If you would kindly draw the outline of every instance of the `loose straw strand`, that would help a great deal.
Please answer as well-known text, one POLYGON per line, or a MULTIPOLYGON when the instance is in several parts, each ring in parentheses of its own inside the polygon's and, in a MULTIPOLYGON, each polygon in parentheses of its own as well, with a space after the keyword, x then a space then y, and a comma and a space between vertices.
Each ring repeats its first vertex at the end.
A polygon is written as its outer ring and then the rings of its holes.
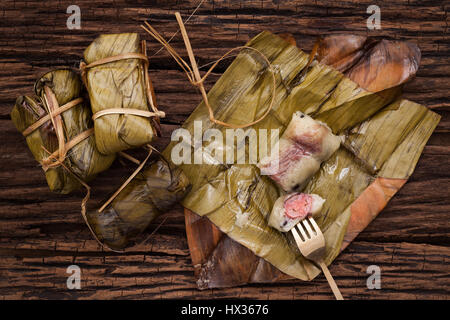
POLYGON ((149 149, 149 152, 145 159, 142 161, 138 167, 128 178, 121 186, 120 188, 116 190, 114 194, 97 210, 100 214, 117 196, 131 181, 140 171, 142 169, 152 153, 152 149, 149 149))
MULTIPOLYGON (((175 16, 179 25, 184 42, 190 60, 194 75, 195 79, 199 84, 198 86, 202 95, 205 104, 209 105, 206 91, 204 87, 203 82, 200 75, 193 51, 186 30, 179 12, 175 12, 175 16)), ((211 108, 208 107, 209 116, 212 121, 214 119, 214 115, 211 108)))
POLYGON ((146 60, 144 62, 144 70, 143 70, 145 86, 146 86, 147 99, 150 106, 153 111, 156 112, 158 111, 154 103, 154 97, 152 93, 150 85, 150 81, 148 72, 149 66, 149 61, 147 55, 147 51, 146 42, 144 39, 141 43, 141 49, 142 53, 146 56, 146 60))
POLYGON ((223 126, 233 128, 245 128, 253 125, 263 120, 269 113, 274 105, 276 90, 276 78, 271 63, 263 53, 255 48, 248 46, 237 47, 230 50, 214 63, 210 69, 206 73, 203 77, 201 77, 190 42, 189 38, 182 20, 180 13, 176 12, 175 14, 191 64, 191 66, 187 64, 170 44, 146 21, 144 22, 146 26, 142 25, 140 26, 155 39, 162 44, 186 74, 190 82, 194 85, 198 87, 202 95, 203 100, 208 110, 210 121, 223 126), (228 123, 215 119, 213 110, 209 103, 206 91, 203 83, 217 65, 224 59, 233 52, 242 49, 249 49, 254 51, 262 57, 268 66, 272 76, 272 95, 270 105, 262 116, 258 119, 249 123, 241 125, 237 125, 228 123))
POLYGON ((145 22, 144 22, 146 26, 141 25, 142 28, 161 44, 164 46, 169 53, 179 65, 187 75, 190 81, 192 82, 194 81, 193 72, 191 68, 179 55, 176 51, 146 20, 145 22))
MULTIPOLYGON (((81 212, 84 219, 89 227, 90 228, 91 228, 87 222, 86 213, 86 205, 90 197, 90 193, 91 189, 89 185, 83 181, 80 177, 71 170, 63 163, 59 164, 67 171, 74 176, 74 177, 81 185, 85 187, 87 191, 86 194, 81 203, 81 212)), ((42 149, 49 154, 51 153, 43 146, 42 145, 42 149)), ((55 158, 54 161, 58 161, 55 158)))
MULTIPOLYGON (((187 19, 184 22, 186 25, 190 20, 195 14, 201 6, 205 0, 201 0, 197 6, 187 19)), ((176 31, 176 32, 172 34, 172 35, 167 42, 168 43, 178 34, 179 30, 176 31)), ((152 57, 156 55, 164 49, 164 46, 158 50, 150 57, 152 57)))
POLYGON ((118 152, 119 156, 120 156, 130 161, 131 162, 135 163, 136 165, 140 165, 141 163, 142 162, 138 160, 130 155, 126 153, 121 151, 122 152, 118 152))

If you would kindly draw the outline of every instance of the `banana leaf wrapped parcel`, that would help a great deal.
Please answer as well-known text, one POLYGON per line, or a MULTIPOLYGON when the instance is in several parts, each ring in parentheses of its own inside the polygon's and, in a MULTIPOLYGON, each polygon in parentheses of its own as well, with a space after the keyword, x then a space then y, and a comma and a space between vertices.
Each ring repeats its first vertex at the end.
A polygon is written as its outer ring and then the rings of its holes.
POLYGON ((156 217, 168 210, 176 203, 183 199, 186 194, 190 189, 190 184, 188 179, 181 169, 170 163, 161 157, 160 159, 142 169, 131 181, 103 211, 99 212, 101 210, 87 211, 85 219, 90 229, 98 241, 107 247, 113 250, 119 251, 134 244, 139 236, 150 224, 156 217))
MULTIPOLYGON (((322 163, 318 169, 299 191, 306 194, 314 194, 326 200, 321 210, 313 215, 324 235, 326 242, 326 264, 330 264, 353 238, 366 227, 392 196, 410 177, 426 143, 441 118, 426 107, 393 95, 379 94, 368 91, 338 71, 322 63, 309 64, 309 56, 290 43, 268 32, 262 32, 247 43, 268 58, 271 65, 252 51, 243 49, 207 94, 212 109, 222 122, 231 123, 236 126, 253 123, 265 113, 273 98, 271 89, 272 73, 276 73, 276 89, 273 107, 265 118, 249 127, 259 134, 278 129, 283 136, 294 113, 300 112, 327 125, 333 134, 342 138, 342 142, 334 153, 322 163)), ((179 165, 192 184, 192 189, 181 202, 183 206, 202 217, 206 217, 225 234, 287 275, 303 280, 313 280, 321 271, 301 255, 291 236, 272 227, 268 223, 275 203, 284 191, 254 164, 248 162, 252 149, 261 150, 264 146, 256 138, 257 148, 251 148, 245 135, 230 152, 237 155, 241 154, 245 162, 229 163, 225 154, 219 166, 211 141, 192 141, 189 146, 191 153, 199 152, 204 163, 187 162, 179 165)), ((224 138, 228 129, 212 122, 204 100, 192 113, 182 126, 195 138, 195 128, 201 128, 200 137, 209 129, 218 130, 224 138)), ((222 262, 223 256, 214 255, 218 259, 202 262, 202 272, 212 274, 222 262)), ((178 152, 178 142, 173 140, 163 152, 164 157, 170 157, 174 150, 178 152)), ((261 265, 253 264, 249 270, 257 274, 261 265)), ((258 151, 256 162, 262 160, 258 151)), ((251 273, 246 281, 253 279, 251 273)))
POLYGON ((155 135, 159 135, 159 117, 165 114, 156 109, 156 103, 152 85, 147 72, 148 60, 145 54, 145 42, 141 43, 138 34, 134 33, 100 35, 84 52, 84 61, 81 65, 82 75, 90 97, 92 110, 94 114, 94 123, 96 143, 99 150, 105 154, 110 154, 135 147, 139 147, 152 141, 155 135))
POLYGON ((48 185, 52 191, 65 194, 82 187, 78 179, 86 182, 91 181, 98 173, 107 169, 115 159, 115 155, 103 155, 97 150, 93 133, 90 107, 87 101, 82 98, 82 81, 76 73, 68 69, 61 69, 46 73, 35 84, 35 96, 22 96, 17 98, 15 105, 11 112, 11 117, 16 127, 26 138, 27 144, 34 157, 43 167, 48 185))

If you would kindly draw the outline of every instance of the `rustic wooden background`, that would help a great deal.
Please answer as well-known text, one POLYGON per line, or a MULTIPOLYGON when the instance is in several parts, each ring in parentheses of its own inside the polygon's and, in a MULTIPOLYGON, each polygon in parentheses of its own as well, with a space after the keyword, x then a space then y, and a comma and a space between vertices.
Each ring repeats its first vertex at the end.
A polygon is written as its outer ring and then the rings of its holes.
MULTIPOLYGON (((24 143, 24 139, 15 129, 9 115, 16 97, 31 91, 36 78, 52 68, 77 66, 84 49, 99 33, 142 32, 138 25, 147 18, 167 39, 177 30, 173 13, 179 9, 185 19, 195 8, 199 1, 85 0, 38 1, 2 0, 0 6, 0 120, 1 127, 0 176, 0 299, 71 298, 127 298, 138 299, 183 298, 223 298, 302 299, 333 298, 323 275, 309 283, 294 281, 286 283, 201 291, 197 290, 185 235, 183 211, 179 206, 167 213, 164 225, 146 242, 121 255, 102 250, 92 238, 80 215, 79 204, 83 195, 81 191, 68 196, 52 194, 48 189, 43 175, 24 143), (82 273, 81 290, 67 290, 66 285, 66 269, 71 263, 80 266, 82 273), (81 7, 81 30, 70 30, 66 27, 67 7, 73 3, 81 7)), ((422 62, 417 78, 405 87, 405 97, 428 106, 441 115, 442 120, 426 147, 413 176, 379 216, 337 259, 330 268, 345 297, 356 299, 450 299, 450 238, 449 234, 450 204, 450 115, 449 92, 450 75, 448 19, 449 2, 417 0, 366 1, 216 1, 206 1, 186 25, 200 65, 218 58, 228 49, 243 44, 262 30, 292 33, 301 48, 309 51, 317 35, 345 32, 407 40, 418 44, 422 52, 422 62), (370 31, 366 28, 367 6, 377 3, 381 9, 382 29, 370 31), (373 264, 381 266, 381 290, 367 290, 367 267, 373 264)), ((201 100, 200 96, 165 52, 161 51, 151 59, 151 73, 160 106, 168 115, 163 121, 164 137, 157 142, 157 147, 162 148, 167 144, 172 130, 180 125, 201 100)), ((131 170, 118 162, 106 173, 102 174, 92 185, 95 191, 90 204, 95 206, 123 180, 131 170)), ((226 66, 225 62, 209 80, 211 86, 226 66)), ((177 49, 184 50, 179 34, 172 42, 177 49)), ((150 56, 160 47, 150 42, 150 56)), ((155 228, 161 221, 161 217, 151 227, 155 228)))

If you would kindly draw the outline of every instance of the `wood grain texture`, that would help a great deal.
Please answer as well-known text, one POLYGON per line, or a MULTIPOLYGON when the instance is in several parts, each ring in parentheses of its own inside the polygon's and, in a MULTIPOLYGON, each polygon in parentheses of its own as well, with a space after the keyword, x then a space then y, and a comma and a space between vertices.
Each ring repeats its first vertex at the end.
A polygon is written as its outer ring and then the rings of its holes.
MULTIPOLYGON (((80 192, 66 196, 52 194, 48 189, 43 175, 9 117, 16 96, 30 92, 36 78, 51 68, 78 66, 83 50, 99 33, 140 32, 139 24, 146 19, 168 39, 177 28, 173 13, 178 9, 186 18, 194 9, 199 1, 130 1, 126 0, 76 1, 82 10, 81 30, 69 30, 66 26, 66 9, 74 1, 4 1, 0 3, 0 125, 2 136, 0 149, 0 299, 73 298, 134 298, 138 299, 203 298, 333 299, 323 275, 308 283, 292 280, 280 284, 252 285, 237 288, 197 291, 187 244, 182 207, 177 206, 167 213, 167 221, 148 241, 121 255, 102 250, 92 238, 79 213, 80 192), (78 264, 82 271, 82 290, 66 290, 66 268, 72 264, 78 264)), ((428 143, 413 175, 382 212, 335 261, 330 269, 345 298, 362 299, 450 299, 450 239, 449 235, 450 203, 450 106, 449 102, 450 48, 448 21, 449 5, 441 1, 392 0, 381 5, 382 29, 371 31, 366 28, 366 8, 374 1, 206 1, 186 26, 198 61, 202 65, 220 57, 226 50, 244 43, 262 30, 292 33, 299 47, 309 51, 317 35, 344 32, 406 40, 417 43, 422 52, 422 60, 417 77, 405 87, 405 97, 432 108, 443 117, 428 143), (380 265, 382 273, 382 290, 367 290, 367 267, 373 264, 380 265)), ((161 52, 151 58, 150 69, 160 108, 168 114, 163 123, 163 137, 155 144, 160 149, 168 143, 171 131, 179 126, 202 99, 165 52, 161 52)), ((97 205, 124 180, 131 170, 117 162, 109 171, 100 175, 92 184, 94 192, 90 205, 97 205)), ((207 81, 210 88, 229 63, 224 61, 207 81)), ((177 36, 172 41, 174 47, 184 52, 181 38, 177 36)), ((150 56, 160 47, 152 41, 149 45, 150 56)), ((162 217, 152 224, 149 233, 162 221, 162 217)))

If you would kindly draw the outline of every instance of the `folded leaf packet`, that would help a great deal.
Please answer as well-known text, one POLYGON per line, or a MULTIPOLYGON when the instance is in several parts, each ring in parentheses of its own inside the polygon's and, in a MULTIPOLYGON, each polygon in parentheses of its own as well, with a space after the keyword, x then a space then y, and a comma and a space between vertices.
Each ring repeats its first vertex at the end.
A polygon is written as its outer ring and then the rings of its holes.
MULTIPOLYGON (((293 45, 268 32, 262 32, 247 44, 264 54, 270 61, 271 67, 257 54, 244 48, 209 92, 208 99, 217 119, 238 125, 252 122, 263 115, 271 100, 272 71, 276 72, 276 89, 273 107, 268 116, 250 128, 263 135, 259 129, 276 130, 282 135, 295 112, 301 112, 327 125, 334 135, 342 136, 342 142, 337 150, 320 167, 301 191, 308 194, 315 194, 326 200, 322 210, 314 216, 326 238, 326 263, 330 264, 339 253, 349 239, 349 234, 357 234, 372 220, 367 217, 361 222, 354 205, 366 190, 371 190, 382 183, 385 191, 390 185, 400 188, 412 173, 426 143, 441 118, 425 107, 404 99, 397 99, 395 95, 380 95, 365 90, 338 71, 321 63, 314 63, 306 68, 309 56, 293 45)), ((286 274, 302 280, 311 280, 321 271, 302 256, 289 233, 283 233, 268 225, 268 218, 275 202, 283 192, 277 184, 252 163, 219 163, 205 161, 201 164, 185 163, 179 165, 192 184, 192 189, 181 202, 185 207, 201 216, 205 216, 232 239, 238 242, 286 274)), ((182 126, 194 137, 194 128, 201 128, 203 135, 207 129, 217 129, 225 137, 227 128, 213 123, 209 119, 208 110, 203 101, 182 126)), ((191 145, 192 154, 202 152, 202 159, 216 159, 208 147, 211 141, 193 141, 191 145)), ((243 143, 235 145, 235 153, 241 150, 248 162, 250 152, 249 139, 245 139, 243 143)), ((162 154, 168 159, 180 141, 172 141, 162 154)), ((379 212, 378 202, 373 204, 376 209, 368 211, 379 212)), ((261 150, 260 140, 256 139, 258 146, 257 150, 261 150)), ((261 161, 259 152, 257 162, 261 161)))
POLYGON ((190 189, 190 183, 180 168, 173 165, 161 157, 159 160, 141 170, 133 179, 102 212, 96 211, 88 211, 86 215, 86 221, 97 240, 110 249, 119 251, 134 244, 138 237, 150 224, 154 219, 180 201, 190 189))
POLYGON ((22 96, 17 99, 14 107, 11 112, 11 117, 17 129, 25 136, 27 144, 35 159, 42 165, 50 189, 55 192, 66 194, 81 187, 79 179, 86 182, 91 181, 98 173, 107 169, 113 162, 115 155, 104 156, 97 150, 93 133, 90 107, 88 101, 82 98, 82 85, 79 76, 73 71, 66 69, 62 69, 49 72, 40 78, 35 85, 35 96, 22 96))
POLYGON ((151 82, 147 73, 148 62, 145 52, 145 46, 140 42, 138 34, 132 33, 101 35, 84 51, 84 61, 81 65, 82 75, 89 94, 94 119, 95 136, 98 149, 104 154, 110 154, 127 149, 144 145, 150 142, 159 131, 159 117, 163 114, 157 111, 151 82))

